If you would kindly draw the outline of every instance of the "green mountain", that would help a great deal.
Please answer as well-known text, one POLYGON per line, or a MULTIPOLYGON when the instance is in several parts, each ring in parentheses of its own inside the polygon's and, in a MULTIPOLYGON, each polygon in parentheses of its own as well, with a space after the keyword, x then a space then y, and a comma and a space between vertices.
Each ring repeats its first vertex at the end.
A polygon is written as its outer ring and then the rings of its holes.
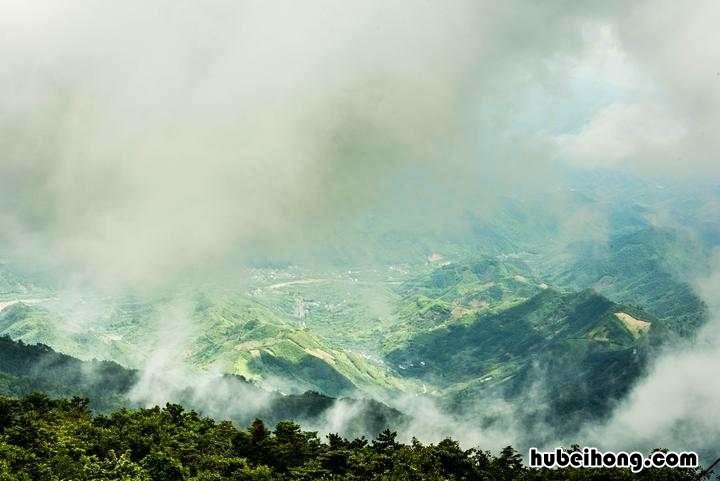
POLYGON ((357 353, 330 347, 319 337, 299 326, 297 320, 292 320, 254 300, 237 296, 203 297, 198 303, 194 315, 195 323, 203 334, 195 341, 189 358, 194 365, 243 375, 252 379, 262 380, 273 376, 285 379, 301 389, 315 389, 331 395, 347 394, 357 389, 369 392, 380 389, 398 390, 404 388, 404 383, 380 365, 357 353))
POLYGON ((409 384, 396 377, 383 366, 358 353, 331 347, 321 338, 299 325, 298 321, 247 296, 236 294, 194 294, 180 309, 175 307, 176 299, 161 299, 151 303, 127 301, 113 303, 111 309, 86 319, 76 318, 50 306, 30 305, 19 302, 0 311, 0 333, 31 343, 43 343, 82 359, 109 359, 134 367, 143 366, 148 360, 148 355, 162 348, 168 336, 184 339, 182 345, 175 346, 174 356, 182 355, 177 361, 187 363, 199 370, 212 370, 239 375, 275 388, 297 392, 313 390, 334 396, 350 394, 357 390, 378 393, 405 389, 409 384))
POLYGON ((638 306, 654 316, 664 320, 673 331, 682 336, 689 336, 708 319, 707 307, 694 291, 687 279, 688 272, 702 278, 703 260, 709 257, 701 246, 674 230, 647 228, 614 238, 606 243, 572 245, 561 258, 551 259, 544 270, 553 283, 571 289, 591 288, 618 302, 638 306))
MULTIPOLYGON (((189 382, 180 390, 172 393, 168 401, 182 404, 208 414, 229 416, 237 424, 247 424, 257 416, 272 424, 289 418, 309 427, 321 427, 328 422, 328 415, 337 417, 340 410, 348 413, 336 427, 349 436, 374 435, 386 428, 400 426, 407 420, 400 412, 374 400, 345 398, 337 399, 314 392, 286 395, 273 391, 267 391, 239 376, 226 375, 205 378, 201 386, 189 382), (210 393, 216 398, 212 402, 204 401, 210 393)), ((106 412, 125 407, 138 407, 144 405, 132 391, 144 373, 125 368, 111 361, 84 361, 56 352, 42 344, 30 345, 2 336, 0 340, 0 395, 19 397, 41 392, 53 397, 85 397, 91 400, 90 406, 97 412, 106 412)))
POLYGON ((41 344, 31 345, 2 336, 0 340, 0 394, 12 396, 24 396, 36 392, 42 392, 54 397, 84 396, 92 398, 92 407, 99 411, 106 411, 130 404, 127 395, 138 379, 137 372, 126 369, 112 361, 83 361, 54 351, 47 346, 41 344))
POLYGON ((520 400, 525 390, 558 386, 554 393, 541 392, 549 407, 540 417, 567 410, 566 420, 602 415, 638 379, 654 347, 677 337, 689 337, 708 319, 707 308, 693 291, 690 274, 701 276, 717 238, 712 236, 716 222, 702 211, 707 203, 687 192, 662 188, 646 182, 601 173, 580 179, 544 195, 519 194, 497 200, 491 208, 466 211, 449 218, 428 217, 419 208, 406 223, 368 213, 330 233, 328 243, 306 251, 307 264, 299 265, 274 259, 249 268, 251 275, 230 289, 186 286, 153 298, 83 299, 80 303, 57 298, 58 294, 40 291, 14 269, 0 269, 0 286, 9 286, 0 301, 0 333, 32 343, 40 342, 83 360, 106 359, 131 367, 141 367, 162 358, 165 363, 189 365, 194 371, 230 373, 268 388, 297 394, 310 390, 336 397, 360 391, 383 400, 400 392, 429 391, 456 412, 472 411, 480 398, 500 396, 528 406, 520 400), (687 229, 677 225, 687 217, 687 229))
POLYGON ((385 359, 406 376, 425 381, 439 387, 447 405, 455 411, 470 413, 483 399, 498 395, 510 399, 521 398, 539 384, 543 392, 533 402, 544 409, 549 418, 561 417, 569 426, 583 416, 600 417, 608 413, 613 403, 626 393, 643 370, 648 350, 658 343, 667 329, 663 322, 635 308, 619 305, 590 290, 574 293, 564 293, 548 287, 526 301, 496 312, 477 313, 470 322, 446 324, 414 336, 388 353, 385 359))
POLYGON ((527 299, 547 286, 535 279, 525 264, 519 260, 482 257, 475 260, 448 263, 413 278, 402 284, 398 290, 400 298, 397 304, 396 323, 388 330, 383 347, 385 351, 392 350, 397 344, 410 339, 419 334, 450 324, 471 322, 477 314, 503 310, 527 299))
POLYGON ((529 390, 543 390, 544 412, 527 416, 562 425, 552 417, 565 412, 563 428, 580 425, 581 418, 603 416, 640 376, 654 347, 668 340, 671 333, 690 332, 704 307, 679 275, 669 268, 681 264, 666 255, 676 243, 661 231, 649 230, 623 235, 622 240, 584 255, 570 249, 566 257, 548 256, 548 263, 538 254, 475 255, 456 262, 436 252, 421 263, 338 271, 303 270, 292 266, 257 268, 248 284, 230 292, 217 289, 189 290, 148 301, 129 298, 96 301, 102 308, 67 306, 54 300, 38 303, 15 303, 0 310, 0 333, 32 343, 40 342, 84 360, 107 359, 135 368, 155 363, 158 355, 171 365, 188 365, 196 372, 216 372, 236 375, 268 389, 297 394, 313 390, 330 397, 351 396, 358 391, 383 400, 401 392, 429 392, 456 414, 472 413, 480 399, 500 397, 516 402, 529 390))

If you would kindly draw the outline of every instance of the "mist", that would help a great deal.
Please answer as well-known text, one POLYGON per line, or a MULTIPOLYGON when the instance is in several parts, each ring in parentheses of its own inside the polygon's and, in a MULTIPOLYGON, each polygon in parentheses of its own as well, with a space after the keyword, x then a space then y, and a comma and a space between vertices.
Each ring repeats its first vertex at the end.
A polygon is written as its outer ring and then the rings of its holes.
MULTIPOLYGON (((561 98, 575 94, 567 78, 623 61, 606 45, 614 41, 607 18, 591 9, 557 4, 535 5, 522 2, 425 2, 411 5, 403 2, 312 2, 307 4, 215 1, 197 5, 158 1, 115 4, 111 2, 3 2, 0 88, 5 94, 0 109, 0 169, 3 238, 13 257, 52 266, 63 273, 63 282, 118 292, 134 287, 137 291, 238 270, 244 261, 259 257, 287 257, 328 237, 368 212, 408 229, 437 223, 440 230, 467 209, 489 213, 500 195, 558 184, 558 152, 552 131, 577 114, 561 98), (539 99, 548 99, 552 122, 547 126, 534 110, 539 99), (429 206, 420 217, 409 215, 419 203, 429 206)), ((560 143, 575 151, 588 133, 560 143)))
MULTIPOLYGON (((362 226, 369 224, 422 233, 465 228, 466 214, 491 219, 503 198, 516 195, 539 200, 561 220, 562 246, 580 238, 605 243, 610 233, 608 213, 595 205, 573 212, 564 175, 571 169, 607 169, 660 182, 682 182, 702 189, 720 182, 720 42, 716 41, 720 4, 707 0, 690 6, 675 2, 593 2, 453 1, 274 2, 214 0, 206 2, 5 0, 0 5, 0 256, 49 269, 60 289, 80 298, 90 294, 151 296, 209 282, 238 285, 253 260, 306 258, 341 245, 349 251, 365 242, 362 226)), ((719 365, 720 268, 697 287, 713 313, 712 320, 691 342, 668 350, 606 423, 584 427, 583 436, 608 446, 701 448, 720 434, 719 386, 712 369, 719 365)), ((174 399, 193 385, 193 402, 214 415, 232 417, 238 399, 259 411, 268 401, 217 383, 183 365, 183 354, 195 334, 187 305, 178 304, 153 319, 160 342, 141 360, 142 376, 132 395, 135 402, 150 405, 174 399)), ((513 419, 519 412, 499 400, 485 400, 504 424, 483 427, 452 419, 426 398, 410 396, 397 403, 411 418, 407 433, 435 441, 442 427, 466 444, 508 444, 526 435, 513 419)), ((360 412, 341 401, 323 422, 328 430, 340 430, 360 412)), ((79 317, 90 324, 101 307, 79 317)))

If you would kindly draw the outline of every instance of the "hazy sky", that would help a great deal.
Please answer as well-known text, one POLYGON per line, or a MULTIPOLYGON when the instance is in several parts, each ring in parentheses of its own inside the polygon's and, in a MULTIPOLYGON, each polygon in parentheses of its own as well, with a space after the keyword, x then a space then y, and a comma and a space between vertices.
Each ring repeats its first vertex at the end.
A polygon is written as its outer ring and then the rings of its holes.
POLYGON ((222 265, 264 245, 313 242, 324 229, 373 205, 411 211, 423 195, 449 191, 457 205, 481 191, 487 198, 537 185, 554 178, 559 164, 637 169, 643 175, 719 179, 720 42, 715 41, 720 5, 712 0, 696 2, 599 2, 442 1, 276 2, 215 0, 205 2, 4 0, 0 1, 0 220, 4 237, 17 253, 59 266, 82 281, 114 286, 151 284, 182 276, 199 266, 222 265), (409 176, 432 181, 407 186, 403 180, 409 176))

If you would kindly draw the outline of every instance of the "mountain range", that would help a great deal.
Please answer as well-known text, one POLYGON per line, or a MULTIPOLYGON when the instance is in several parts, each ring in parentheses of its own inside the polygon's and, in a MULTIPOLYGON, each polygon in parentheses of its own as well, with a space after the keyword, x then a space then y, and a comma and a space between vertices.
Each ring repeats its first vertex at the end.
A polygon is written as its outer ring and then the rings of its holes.
POLYGON ((583 224, 583 235, 570 235, 568 225, 578 221, 563 219, 555 209, 540 209, 525 198, 506 198, 492 219, 469 214, 461 231, 429 236, 393 230, 392 226, 365 224, 368 254, 365 262, 336 261, 303 265, 284 261, 259 261, 247 267, 247 274, 238 285, 188 285, 150 295, 68 297, 54 282, 45 282, 5 263, 1 266, 0 334, 28 344, 40 343, 87 363, 112 361, 121 379, 136 379, 138 371, 169 372, 182 365, 193 375, 220 374, 280 396, 311 396, 312 402, 327 407, 330 398, 368 397, 402 410, 402 396, 429 397, 454 417, 472 416, 492 424, 485 400, 497 399, 523 408, 516 412, 526 426, 553 426, 544 431, 570 433, 588 419, 604 419, 643 375, 657 352, 678 340, 691 339, 709 317, 707 306, 696 293, 692 279, 705 272, 714 237, 689 235, 707 224, 696 212, 697 202, 676 203, 685 193, 669 192, 644 184, 613 184, 617 179, 599 177, 598 183, 567 193, 570 207, 581 210, 590 205, 607 213, 605 224, 583 224), (669 216, 685 215, 689 222, 682 226, 666 221, 662 228, 652 219, 658 205, 668 207, 669 216), (117 369, 121 366, 134 370, 132 375, 117 369))

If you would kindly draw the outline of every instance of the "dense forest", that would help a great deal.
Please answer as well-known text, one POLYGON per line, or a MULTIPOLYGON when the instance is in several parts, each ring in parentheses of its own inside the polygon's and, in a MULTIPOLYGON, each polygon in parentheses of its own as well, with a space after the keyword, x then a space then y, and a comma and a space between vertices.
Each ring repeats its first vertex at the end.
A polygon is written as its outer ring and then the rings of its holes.
POLYGON ((93 414, 85 398, 53 399, 43 394, 32 394, 22 398, 0 397, 0 480, 148 480, 159 481, 182 480, 439 480, 698 480, 703 478, 698 470, 650 469, 635 475, 625 470, 529 469, 523 465, 521 455, 510 446, 495 454, 479 449, 463 449, 452 438, 427 446, 414 439, 409 445, 397 442, 397 433, 387 430, 372 440, 361 438, 350 440, 332 434, 322 441, 315 432, 306 432, 293 422, 283 421, 270 428, 257 419, 247 429, 239 429, 230 422, 213 420, 174 404, 148 409, 122 409, 106 414, 93 414))

